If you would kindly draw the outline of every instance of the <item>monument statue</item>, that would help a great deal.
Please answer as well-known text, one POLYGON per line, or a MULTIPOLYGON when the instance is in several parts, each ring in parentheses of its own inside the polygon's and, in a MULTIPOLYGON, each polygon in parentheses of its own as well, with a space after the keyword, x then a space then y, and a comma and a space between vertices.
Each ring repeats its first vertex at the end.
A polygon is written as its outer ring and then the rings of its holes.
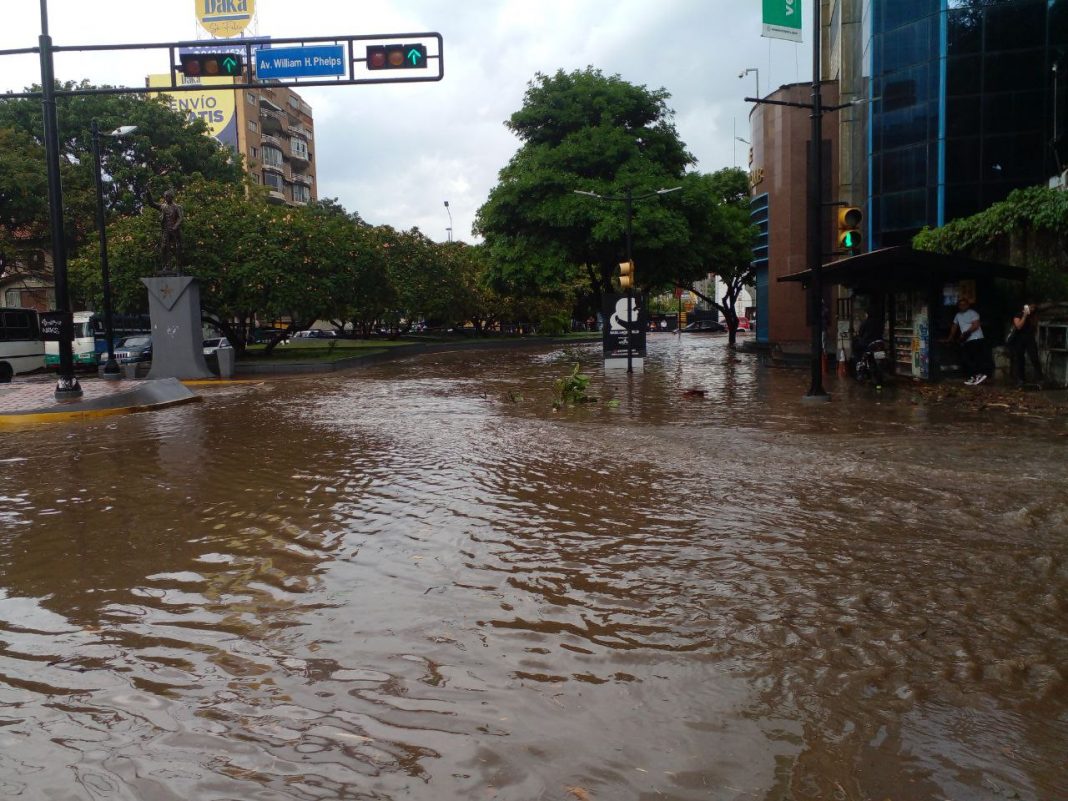
POLYGON ((175 194, 173 190, 169 189, 164 192, 162 205, 154 203, 150 197, 147 204, 160 211, 161 227, 161 236, 159 248, 160 274, 179 274, 180 268, 182 234, 181 229, 184 218, 183 208, 175 202, 175 194))

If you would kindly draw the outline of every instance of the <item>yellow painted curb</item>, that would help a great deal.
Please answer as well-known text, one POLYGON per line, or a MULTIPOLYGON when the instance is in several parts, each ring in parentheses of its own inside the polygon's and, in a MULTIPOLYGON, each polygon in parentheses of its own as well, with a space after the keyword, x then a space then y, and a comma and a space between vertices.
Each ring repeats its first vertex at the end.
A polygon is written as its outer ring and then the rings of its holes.
POLYGON ((183 398, 155 404, 89 410, 44 412, 25 414, 0 414, 0 425, 36 424, 41 423, 94 419, 166 408, 186 403, 203 401, 200 396, 193 396, 189 398, 183 398))
POLYGON ((244 384, 253 385, 259 385, 265 383, 263 380, 257 379, 192 379, 188 380, 181 380, 181 383, 186 386, 209 386, 240 385, 244 384))

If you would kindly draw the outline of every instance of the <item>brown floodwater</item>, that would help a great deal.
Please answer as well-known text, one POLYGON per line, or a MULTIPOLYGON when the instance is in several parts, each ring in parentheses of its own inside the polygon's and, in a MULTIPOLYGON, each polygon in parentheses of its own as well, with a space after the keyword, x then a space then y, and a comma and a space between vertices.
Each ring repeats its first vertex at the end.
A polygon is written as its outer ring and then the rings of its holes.
POLYGON ((0 797, 20 799, 256 800, 307 799, 833 799, 989 801, 1068 799, 1068 432, 1057 423, 927 409, 907 396, 831 381, 832 404, 804 406, 805 372, 762 367, 727 351, 721 338, 654 336, 644 375, 604 374, 593 348, 442 353, 336 374, 204 390, 204 403, 107 420, 7 430, 0 437, 0 797), (553 412, 551 386, 577 360, 592 377, 597 404, 553 412))

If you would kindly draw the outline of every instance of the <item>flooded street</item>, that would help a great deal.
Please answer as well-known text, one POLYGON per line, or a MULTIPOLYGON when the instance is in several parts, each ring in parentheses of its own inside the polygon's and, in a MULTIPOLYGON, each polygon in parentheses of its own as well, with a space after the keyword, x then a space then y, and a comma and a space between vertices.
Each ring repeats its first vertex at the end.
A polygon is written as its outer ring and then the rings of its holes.
POLYGON ((807 372, 758 367, 753 357, 728 353, 722 339, 655 335, 644 375, 604 374, 597 348, 451 352, 374 366, 362 371, 204 390, 204 403, 107 420, 6 430, 0 439, 0 797, 24 799, 278 800, 283 799, 609 799, 1039 801, 1068 798, 1068 437, 1062 424, 1018 420, 1006 415, 961 416, 830 379, 833 404, 803 405, 807 372), (579 360, 598 403, 553 413, 551 387, 579 360))

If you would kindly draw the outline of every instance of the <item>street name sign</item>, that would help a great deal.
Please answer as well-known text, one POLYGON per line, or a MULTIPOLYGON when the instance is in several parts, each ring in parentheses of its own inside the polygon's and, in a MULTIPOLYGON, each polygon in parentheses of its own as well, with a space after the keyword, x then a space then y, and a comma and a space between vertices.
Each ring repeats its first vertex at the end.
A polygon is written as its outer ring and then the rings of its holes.
POLYGON ((256 76, 261 79, 305 77, 346 76, 348 71, 343 45, 320 45, 312 46, 263 49, 256 51, 256 76))

